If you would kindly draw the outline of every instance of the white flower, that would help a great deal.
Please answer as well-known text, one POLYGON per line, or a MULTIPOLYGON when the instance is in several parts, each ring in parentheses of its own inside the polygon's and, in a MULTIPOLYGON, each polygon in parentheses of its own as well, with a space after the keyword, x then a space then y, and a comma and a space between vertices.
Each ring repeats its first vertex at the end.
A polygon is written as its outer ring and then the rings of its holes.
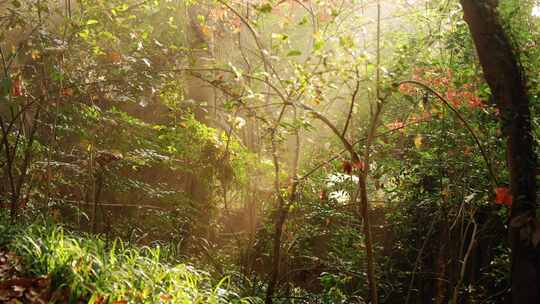
POLYGON ((326 186, 328 187, 332 187, 336 185, 341 184, 348 181, 353 181, 351 182, 356 183, 358 182, 358 178, 357 176, 340 173, 334 173, 336 174, 331 174, 327 175, 327 179, 326 186))
POLYGON ((329 193, 328 198, 332 200, 334 200, 338 203, 346 203, 350 201, 350 197, 349 193, 343 190, 337 190, 339 191, 334 191, 329 193))

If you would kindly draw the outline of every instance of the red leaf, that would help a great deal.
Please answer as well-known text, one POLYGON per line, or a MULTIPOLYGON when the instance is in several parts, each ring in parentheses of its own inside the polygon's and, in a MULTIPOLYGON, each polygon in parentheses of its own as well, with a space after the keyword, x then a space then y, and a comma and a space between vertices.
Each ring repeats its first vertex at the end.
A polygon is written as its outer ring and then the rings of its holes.
POLYGON ((74 90, 71 88, 65 88, 61 91, 61 95, 63 96, 70 97, 74 95, 74 90))
POLYGON ((326 190, 321 190, 319 194, 320 201, 321 200, 326 201, 327 199, 327 194, 326 190))
POLYGON ((21 198, 19 202, 19 208, 24 209, 26 209, 28 201, 28 197, 26 196, 25 196, 21 198))
POLYGON ((480 98, 474 94, 469 92, 465 92, 464 94, 463 92, 464 99, 465 97, 468 102, 468 104, 469 108, 473 109, 484 108, 485 106, 480 98))
POLYGON ((453 90, 448 90, 446 94, 446 98, 454 107, 459 108, 461 104, 461 102, 460 100, 457 92, 453 90))
POLYGON ((358 161, 354 163, 353 162, 353 167, 355 168, 363 171, 365 168, 365 163, 362 161, 360 160, 358 161))
POLYGON ((507 205, 505 206, 511 207, 512 205, 512 195, 510 194, 510 190, 506 187, 499 187, 495 189, 496 198, 495 196, 495 203, 498 204, 507 205))
POLYGON ((113 51, 108 54, 108 58, 111 62, 116 63, 122 60, 122 55, 120 53, 113 51))
POLYGON ((349 175, 351 174, 352 170, 352 166, 351 162, 347 161, 343 161, 342 164, 342 168, 345 173, 349 175))
POLYGON ((401 129, 406 125, 402 122, 397 120, 391 123, 386 124, 385 127, 389 129, 390 130, 394 130, 401 129))
POLYGON ((14 97, 22 96, 22 83, 20 79, 17 78, 13 80, 11 87, 11 95, 14 97))

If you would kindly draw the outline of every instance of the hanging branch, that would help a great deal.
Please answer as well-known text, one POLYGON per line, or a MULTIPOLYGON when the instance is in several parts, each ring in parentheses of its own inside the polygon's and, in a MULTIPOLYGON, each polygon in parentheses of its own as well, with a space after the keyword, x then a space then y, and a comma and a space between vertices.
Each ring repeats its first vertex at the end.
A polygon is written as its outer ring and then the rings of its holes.
POLYGON ((326 117, 322 114, 310 107, 302 103, 298 103, 298 105, 308 111, 314 116, 330 128, 334 134, 338 137, 344 146, 347 151, 351 154, 351 157, 353 161, 358 161, 359 159, 358 155, 354 149, 353 145, 347 140, 333 123, 326 117))
MULTIPOLYGON (((343 149, 330 158, 316 165, 309 171, 303 175, 298 179, 301 181, 306 179, 309 177, 322 167, 339 158, 343 153, 348 152, 348 149, 343 149)), ((402 126, 380 133, 374 137, 374 139, 384 135, 390 134, 401 130, 410 126, 428 121, 427 119, 422 119, 424 120, 420 120, 406 124, 402 126)), ((352 143, 352 146, 355 146, 367 140, 367 137, 363 137, 352 143)))

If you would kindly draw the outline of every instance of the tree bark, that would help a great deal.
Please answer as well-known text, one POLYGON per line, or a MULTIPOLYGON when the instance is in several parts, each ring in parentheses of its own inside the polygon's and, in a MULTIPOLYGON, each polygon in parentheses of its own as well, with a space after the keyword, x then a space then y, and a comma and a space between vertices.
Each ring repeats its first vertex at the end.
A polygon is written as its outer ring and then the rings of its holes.
POLYGON ((510 185, 513 201, 510 218, 509 234, 511 253, 512 303, 540 303, 540 293, 538 255, 527 237, 520 237, 520 233, 527 227, 520 225, 511 225, 516 218, 525 217, 533 222, 537 206, 535 198, 536 192, 535 174, 536 162, 531 131, 530 110, 525 77, 518 63, 518 54, 514 52, 511 43, 498 18, 496 1, 490 0, 460 0, 464 13, 464 18, 468 25, 474 41, 485 78, 495 99, 502 118, 503 131, 507 139, 507 159, 510 176, 510 185))

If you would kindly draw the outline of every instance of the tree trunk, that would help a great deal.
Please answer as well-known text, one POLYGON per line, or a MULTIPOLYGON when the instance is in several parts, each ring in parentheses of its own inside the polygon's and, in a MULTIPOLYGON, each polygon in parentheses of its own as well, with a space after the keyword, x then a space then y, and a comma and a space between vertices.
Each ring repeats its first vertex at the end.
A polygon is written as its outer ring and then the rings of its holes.
POLYGON ((365 247, 367 270, 368 286, 370 294, 370 303, 378 304, 377 280, 375 274, 375 259, 373 251, 373 242, 372 238, 370 218, 369 209, 369 202, 367 194, 367 186, 366 181, 367 177, 365 173, 360 173, 359 177, 360 203, 361 203, 360 210, 361 215, 363 220, 363 232, 365 240, 365 247))
POLYGON ((510 186, 513 198, 513 204, 510 218, 509 233, 511 252, 512 303, 540 303, 540 294, 538 257, 528 237, 520 237, 520 232, 527 228, 522 225, 512 225, 515 219, 524 217, 534 221, 536 209, 536 186, 535 179, 536 157, 534 152, 530 118, 529 102, 525 78, 518 63, 518 58, 498 18, 496 10, 496 1, 489 0, 460 0, 464 13, 464 18, 470 29, 484 74, 486 80, 491 90, 502 118, 504 134, 507 138, 507 158, 510 175, 510 186))
MULTIPOLYGON (((265 299, 265 304, 273 304, 273 296, 278 282, 281 262, 281 248, 283 229, 287 219, 290 204, 296 200, 298 183, 298 170, 300 154, 300 138, 299 131, 295 130, 295 146, 294 157, 292 165, 291 179, 292 181, 288 193, 288 197, 285 199, 280 192, 281 190, 279 175, 280 171, 279 166, 279 159, 274 134, 272 134, 272 152, 275 171, 275 193, 278 201, 275 222, 275 229, 273 239, 273 243, 272 266, 267 289, 265 299)), ((294 117, 297 118, 296 110, 294 110, 294 117)))
POLYGON ((278 279, 281 261, 281 241, 283 229, 286 219, 288 213, 285 209, 285 203, 281 197, 277 199, 280 199, 278 210, 276 211, 275 230, 273 238, 272 267, 267 290, 266 295, 265 304, 273 304, 273 297, 277 283, 278 279))

